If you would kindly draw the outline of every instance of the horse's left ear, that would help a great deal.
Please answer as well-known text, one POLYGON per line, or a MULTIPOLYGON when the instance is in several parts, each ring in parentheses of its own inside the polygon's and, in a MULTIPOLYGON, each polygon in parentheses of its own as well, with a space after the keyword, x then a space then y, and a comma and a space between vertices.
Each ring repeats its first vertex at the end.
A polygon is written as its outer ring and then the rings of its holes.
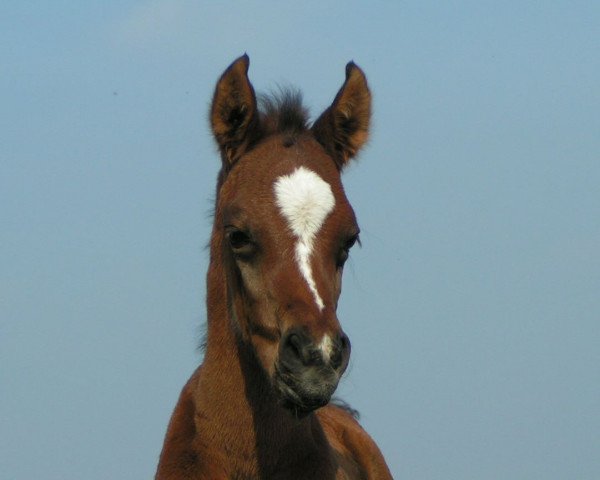
POLYGON ((359 150, 367 141, 371 114, 371 97, 366 78, 363 72, 353 61, 346 65, 346 80, 336 96, 332 104, 314 123, 312 130, 315 137, 333 157, 340 171, 359 150))
POLYGON ((224 171, 228 171, 240 157, 253 143, 258 135, 259 125, 255 92, 248 78, 249 58, 245 53, 235 61, 227 68, 218 81, 215 91, 211 108, 210 117, 212 131, 221 151, 224 171))

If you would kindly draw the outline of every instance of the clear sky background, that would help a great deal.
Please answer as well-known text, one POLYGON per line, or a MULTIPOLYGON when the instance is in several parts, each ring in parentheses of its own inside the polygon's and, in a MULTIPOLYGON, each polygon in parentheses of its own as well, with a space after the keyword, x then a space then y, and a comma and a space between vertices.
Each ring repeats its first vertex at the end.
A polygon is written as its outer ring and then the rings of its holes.
POLYGON ((362 227, 363 248, 354 250, 346 274, 339 315, 353 345, 351 367, 338 393, 361 412, 363 425, 378 442, 396 479, 600 479, 600 3, 596 1, 318 2, 70 1, 2 1, 0 20, 0 479, 91 480, 152 478, 166 427, 180 390, 202 357, 197 348, 205 319, 205 274, 213 192, 219 161, 207 124, 207 110, 216 79, 232 60, 246 51, 251 57, 250 77, 259 92, 287 83, 301 87, 314 119, 331 101, 344 78, 344 64, 352 59, 366 71, 374 96, 372 141, 345 175, 346 188, 362 227))

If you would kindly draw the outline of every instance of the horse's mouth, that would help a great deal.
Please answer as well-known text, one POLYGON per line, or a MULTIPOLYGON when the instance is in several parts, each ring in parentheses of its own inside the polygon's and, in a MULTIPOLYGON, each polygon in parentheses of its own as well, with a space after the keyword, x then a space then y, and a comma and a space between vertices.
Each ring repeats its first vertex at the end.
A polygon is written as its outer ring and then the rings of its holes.
POLYGON ((304 415, 326 405, 330 400, 338 384, 339 377, 334 370, 321 368, 320 369, 310 368, 300 372, 295 372, 283 371, 277 368, 274 378, 274 385, 279 394, 282 406, 297 415, 304 415))

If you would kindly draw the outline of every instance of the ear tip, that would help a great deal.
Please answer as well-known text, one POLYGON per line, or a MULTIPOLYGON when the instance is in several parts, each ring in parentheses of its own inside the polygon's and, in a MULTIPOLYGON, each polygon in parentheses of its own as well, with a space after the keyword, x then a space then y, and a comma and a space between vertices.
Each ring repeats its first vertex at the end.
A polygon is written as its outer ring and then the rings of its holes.
POLYGON ((244 69, 246 73, 248 72, 250 61, 248 54, 245 52, 243 55, 236 60, 236 63, 239 62, 244 66, 244 69))
POLYGON ((358 75, 364 79, 366 79, 366 77, 362 69, 352 60, 352 61, 348 62, 346 66, 346 79, 350 79, 350 78, 358 75))
POLYGON ((240 69, 243 73, 247 74, 249 67, 250 60, 248 55, 249 54, 245 53, 233 61, 230 66, 226 69, 225 73, 232 71, 240 72, 240 69))
POLYGON ((349 77, 354 69, 358 67, 357 66, 353 60, 352 60, 348 62, 345 69, 346 77, 349 77))

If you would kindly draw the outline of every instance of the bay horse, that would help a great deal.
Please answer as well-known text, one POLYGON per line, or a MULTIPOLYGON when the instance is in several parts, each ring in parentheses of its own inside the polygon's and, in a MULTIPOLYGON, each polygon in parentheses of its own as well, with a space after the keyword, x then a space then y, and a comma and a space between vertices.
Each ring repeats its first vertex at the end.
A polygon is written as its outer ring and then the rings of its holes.
POLYGON ((372 99, 363 71, 351 61, 346 67, 346 79, 333 102, 310 127, 299 94, 285 93, 278 98, 265 99, 261 108, 248 77, 249 59, 246 54, 230 64, 217 82, 210 113, 211 128, 221 153, 222 167, 219 173, 207 279, 207 334, 204 360, 183 388, 167 431, 155 479, 270 479, 275 480, 392 479, 380 450, 348 410, 329 402, 350 357, 350 343, 336 316, 344 263, 353 244, 358 240, 359 228, 339 178, 343 169, 367 140, 372 99))

